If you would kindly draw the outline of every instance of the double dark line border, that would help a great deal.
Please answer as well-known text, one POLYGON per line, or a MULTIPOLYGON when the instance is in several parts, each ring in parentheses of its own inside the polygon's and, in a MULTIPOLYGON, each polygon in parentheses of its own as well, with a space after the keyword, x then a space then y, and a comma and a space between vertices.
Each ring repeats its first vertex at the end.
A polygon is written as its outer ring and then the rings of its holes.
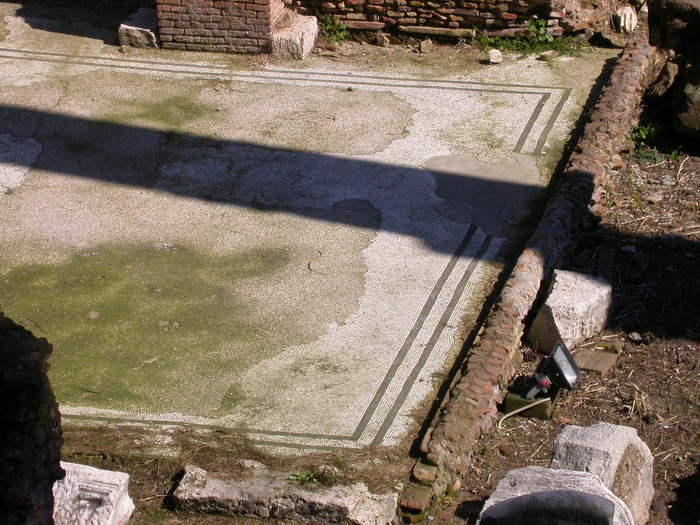
POLYGON ((109 69, 117 69, 138 73, 176 75, 200 78, 222 78, 239 81, 290 84, 306 83, 331 86, 384 87, 390 89, 422 89, 510 94, 525 94, 539 96, 538 101, 520 135, 513 152, 522 153, 541 154, 551 131, 572 92, 572 88, 553 87, 521 84, 487 83, 455 80, 422 80, 402 77, 356 74, 341 75, 337 73, 311 71, 307 72, 290 70, 236 71, 224 65, 190 63, 169 61, 141 60, 99 55, 75 55, 63 53, 13 49, 0 47, 0 59, 34 61, 77 66, 99 67, 109 69), (526 143, 547 105, 553 97, 559 95, 559 100, 543 127, 532 151, 524 151, 526 143))

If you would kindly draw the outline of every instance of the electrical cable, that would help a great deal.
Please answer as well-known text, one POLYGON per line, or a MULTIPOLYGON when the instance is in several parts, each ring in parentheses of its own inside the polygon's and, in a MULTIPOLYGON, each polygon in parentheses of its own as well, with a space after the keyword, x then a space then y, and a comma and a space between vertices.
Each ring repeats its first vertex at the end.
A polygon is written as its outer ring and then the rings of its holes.
POLYGON ((503 416, 497 424, 497 428, 501 429, 503 421, 512 416, 525 411, 547 401, 551 401, 550 397, 546 397, 541 399, 536 402, 526 406, 513 411, 503 416))

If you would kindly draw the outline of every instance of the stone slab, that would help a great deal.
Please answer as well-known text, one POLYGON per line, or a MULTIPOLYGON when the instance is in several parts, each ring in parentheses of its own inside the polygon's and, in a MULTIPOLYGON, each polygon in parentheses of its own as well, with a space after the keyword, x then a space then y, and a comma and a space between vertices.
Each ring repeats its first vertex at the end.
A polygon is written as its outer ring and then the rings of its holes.
POLYGON ((118 31, 119 41, 121 46, 129 46, 139 48, 158 48, 158 21, 156 9, 148 8, 141 8, 137 13, 131 16, 119 27, 118 31))
POLYGON ((103 470, 79 464, 61 462, 61 466, 66 472, 65 478, 54 483, 54 521, 56 525, 123 525, 128 522, 135 508, 133 503, 128 494, 129 475, 124 473, 103 470))
POLYGON ((414 513, 419 514, 425 512, 430 504, 433 493, 431 485, 420 485, 411 483, 407 486, 402 495, 400 503, 402 509, 414 513))
POLYGON ((652 483, 653 471, 653 457, 647 446, 638 436, 634 428, 600 422, 590 427, 567 426, 556 439, 551 468, 587 472, 598 476, 604 484, 626 503, 633 515, 636 525, 643 525, 648 519, 648 511, 654 492, 652 483))
POLYGON ((398 495, 394 494, 378 495, 370 493, 364 485, 359 483, 352 486, 308 487, 295 486, 290 481, 290 473, 271 472, 264 468, 255 468, 241 481, 225 480, 209 474, 205 470, 189 464, 185 469, 185 474, 174 493, 173 497, 179 509, 194 512, 213 513, 226 516, 252 516, 288 520, 299 520, 329 523, 347 523, 357 525, 387 525, 395 521, 398 495))
POLYGON ((547 300, 538 313, 528 333, 528 339, 544 353, 549 353, 560 338, 568 348, 572 349, 578 344, 600 332, 606 325, 612 298, 612 287, 606 281, 574 272, 555 270, 553 280, 547 300))
POLYGON ((425 463, 421 461, 418 461, 412 470, 412 474, 414 478, 418 481, 422 483, 431 483, 435 480, 437 473, 438 467, 434 465, 430 465, 425 463))
POLYGON ((33 139, 29 138, 16 138, 10 134, 0 134, 0 195, 6 194, 20 188, 25 179, 26 174, 42 149, 41 144, 33 139))
POLYGON ((310 16, 301 16, 289 12, 282 23, 283 27, 274 29, 272 34, 271 45, 271 56, 275 59, 291 59, 302 60, 306 58, 313 49, 318 33, 318 22, 316 17, 310 16))
POLYGON ((580 350, 575 354, 574 359, 581 370, 594 373, 604 378, 616 363, 618 358, 618 355, 608 352, 604 352, 584 350, 580 350))
MULTIPOLYGON (((510 500, 535 493, 547 493, 549 502, 554 498, 565 500, 558 502, 565 506, 569 491, 585 494, 608 501, 614 506, 613 525, 635 525, 632 515, 626 504, 606 487, 597 476, 586 472, 580 472, 568 470, 554 470, 541 467, 526 467, 509 471, 499 483, 493 493, 486 502, 477 523, 484 525, 490 523, 491 508, 495 509, 497 505, 510 500), (559 491, 566 491, 563 498, 559 498, 554 494, 559 491)), ((577 507, 564 507, 572 520, 565 523, 591 523, 583 521, 575 521, 587 515, 587 505, 581 505, 577 507)), ((532 521, 527 523, 541 523, 544 521, 532 521)))

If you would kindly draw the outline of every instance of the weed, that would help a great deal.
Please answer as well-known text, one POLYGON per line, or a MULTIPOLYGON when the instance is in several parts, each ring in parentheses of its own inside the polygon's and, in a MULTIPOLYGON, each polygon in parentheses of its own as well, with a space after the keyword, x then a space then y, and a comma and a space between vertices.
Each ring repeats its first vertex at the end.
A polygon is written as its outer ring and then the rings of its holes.
POLYGON ((644 126, 640 125, 636 126, 628 136, 634 142, 637 147, 642 147, 655 148, 657 144, 657 138, 658 134, 655 126, 652 122, 644 126))
POLYGON ((312 470, 306 469, 297 471, 289 476, 289 479, 293 485, 300 486, 306 486, 318 484, 320 481, 320 477, 317 473, 312 470))
POLYGON ((521 54, 521 58, 530 54, 553 50, 564 55, 578 55, 583 51, 591 48, 590 44, 584 40, 566 36, 555 39, 552 35, 548 34, 545 20, 539 19, 533 19, 528 22, 527 28, 521 36, 505 37, 488 36, 478 29, 474 27, 475 33, 473 43, 485 49, 498 49, 504 51, 513 51, 521 54))
POLYGON ((531 40, 539 44, 551 44, 554 40, 553 36, 547 33, 547 29, 546 20, 538 19, 530 19, 528 22, 528 31, 531 35, 531 40))
POLYGON ((631 195, 630 202, 630 206, 632 210, 642 210, 641 197, 639 193, 631 195))
POLYGON ((634 152, 627 157, 639 164, 658 164, 662 162, 666 159, 673 161, 677 160, 682 153, 681 148, 668 140, 664 141, 659 139, 659 133, 654 123, 651 122, 645 125, 637 125, 626 137, 633 141, 636 147, 634 152))
POLYGON ((635 151, 629 155, 629 159, 639 164, 649 165, 658 164, 663 161, 663 154, 658 149, 645 146, 642 146, 635 149, 635 151))
POLYGON ((668 156, 669 160, 674 161, 678 160, 678 159, 681 155, 681 148, 677 148, 668 153, 668 156))
POLYGON ((326 15, 319 15, 319 22, 324 35, 329 39, 331 43, 336 43, 347 38, 349 36, 349 32, 346 26, 342 24, 339 18, 326 15))

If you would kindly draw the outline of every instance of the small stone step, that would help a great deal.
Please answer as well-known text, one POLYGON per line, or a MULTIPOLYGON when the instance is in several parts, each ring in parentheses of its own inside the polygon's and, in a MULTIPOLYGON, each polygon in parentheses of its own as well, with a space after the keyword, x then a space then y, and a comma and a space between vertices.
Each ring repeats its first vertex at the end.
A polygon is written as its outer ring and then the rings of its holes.
POLYGON ((431 483, 435 480, 437 473, 437 466, 431 465, 418 461, 414 467, 412 473, 414 478, 418 481, 422 483, 431 483))
POLYGON ((290 11, 282 16, 284 17, 273 31, 271 43, 271 55, 273 59, 292 59, 303 60, 313 50, 318 33, 318 23, 316 17, 299 15, 290 11))

